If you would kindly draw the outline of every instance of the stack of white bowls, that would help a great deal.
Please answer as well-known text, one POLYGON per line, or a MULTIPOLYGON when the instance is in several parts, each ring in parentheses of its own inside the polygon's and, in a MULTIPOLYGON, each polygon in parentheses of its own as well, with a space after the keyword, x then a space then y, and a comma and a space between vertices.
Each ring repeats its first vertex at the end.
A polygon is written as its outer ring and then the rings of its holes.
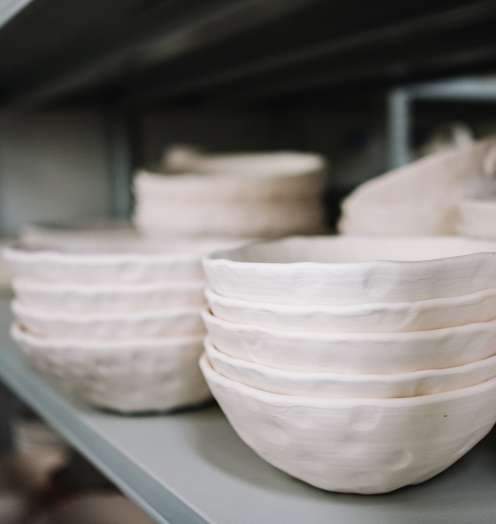
POLYGON ((239 436, 268 462, 294 476, 323 489, 342 492, 379 493, 425 481, 451 465, 486 435, 496 421, 496 243, 453 237, 384 238, 380 237, 331 237, 295 238, 251 245, 210 255, 203 262, 210 288, 206 293, 210 308, 202 313, 209 333, 200 365, 212 391, 239 436))
POLYGON ((6 249, 4 255, 10 264, 15 276, 13 283, 15 298, 12 307, 16 320, 12 326, 11 333, 35 364, 44 371, 94 405, 123 412, 166 410, 203 402, 209 398, 210 394, 198 366, 205 331, 200 312, 204 302, 203 292, 205 280, 200 261, 202 255, 208 253, 218 242, 172 243, 162 246, 121 239, 112 244, 107 238, 104 244, 78 245, 77 251, 19 246, 6 249))
POLYGON ((346 234, 415 236, 420 235, 450 235, 456 233, 458 210, 461 200, 474 192, 477 188, 496 176, 496 138, 492 137, 467 146, 440 152, 398 168, 366 182, 357 188, 342 204, 342 215, 339 225, 339 231, 346 234))
POLYGON ((189 155, 177 168, 182 172, 168 173, 140 171, 134 181, 135 204, 134 223, 143 234, 157 236, 206 236, 252 238, 279 237, 291 234, 313 234, 321 232, 324 226, 322 198, 325 180, 326 163, 322 155, 284 152, 277 153, 218 155, 189 155))

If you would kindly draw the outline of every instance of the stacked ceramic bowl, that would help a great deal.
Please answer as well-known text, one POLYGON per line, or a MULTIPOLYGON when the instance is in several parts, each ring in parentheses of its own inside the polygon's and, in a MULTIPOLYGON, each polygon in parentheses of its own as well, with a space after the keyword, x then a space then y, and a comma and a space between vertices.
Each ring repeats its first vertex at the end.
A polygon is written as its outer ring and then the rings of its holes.
POLYGON ((201 256, 213 248, 209 242, 183 243, 154 246, 141 242, 120 240, 112 245, 107 238, 105 245, 79 246, 77 251, 66 251, 50 248, 18 247, 8 248, 4 253, 15 275, 13 283, 15 298, 12 307, 16 320, 12 326, 12 335, 37 366, 94 405, 124 412, 163 410, 199 403, 209 398, 210 394, 198 366, 204 332, 200 311, 204 303, 203 290, 205 283, 200 261, 201 256))
POLYGON ((459 208, 459 219, 457 225, 457 232, 462 235, 470 237, 482 238, 496 240, 496 197, 491 199, 475 198, 467 198, 461 201, 459 208))
POLYGON ((134 180, 135 206, 134 222, 140 231, 147 235, 186 236, 207 236, 249 238, 277 237, 292 234, 314 234, 322 231, 324 220, 322 201, 326 163, 320 155, 297 153, 267 153, 262 154, 214 155, 191 155, 180 165, 181 173, 139 172, 134 180))
POLYGON ((212 391, 239 436, 268 462, 292 475, 320 488, 341 492, 380 493, 427 480, 452 464, 486 435, 496 421, 496 243, 454 237, 390 238, 344 236, 297 238, 249 245, 238 249, 214 253, 202 261, 210 287, 206 293, 210 309, 202 313, 209 333, 200 365, 212 391))
MULTIPOLYGON (((496 138, 492 137, 467 146, 445 150, 400 167, 368 181, 361 185, 346 198, 342 205, 342 215, 339 225, 339 231, 346 234, 415 236, 420 235, 455 235, 459 207, 461 200, 496 177, 496 138)), ((472 210, 467 207, 466 213, 476 217, 472 210)), ((494 234, 486 238, 496 238, 494 234)))

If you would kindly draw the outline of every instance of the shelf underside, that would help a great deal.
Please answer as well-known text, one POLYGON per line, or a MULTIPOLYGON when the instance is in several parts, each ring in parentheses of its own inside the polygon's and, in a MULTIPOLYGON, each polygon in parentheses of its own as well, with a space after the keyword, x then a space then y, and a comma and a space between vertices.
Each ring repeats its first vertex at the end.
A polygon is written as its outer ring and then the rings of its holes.
POLYGON ((62 0, 34 0, 0 30, 0 74, 2 81, 0 100, 4 105, 29 104, 59 100, 83 100, 142 105, 171 101, 193 101, 206 98, 213 101, 270 100, 321 91, 370 88, 441 76, 496 69, 496 3, 492 1, 447 0, 377 0, 370 2, 363 0, 170 0, 90 0, 81 3, 62 0))

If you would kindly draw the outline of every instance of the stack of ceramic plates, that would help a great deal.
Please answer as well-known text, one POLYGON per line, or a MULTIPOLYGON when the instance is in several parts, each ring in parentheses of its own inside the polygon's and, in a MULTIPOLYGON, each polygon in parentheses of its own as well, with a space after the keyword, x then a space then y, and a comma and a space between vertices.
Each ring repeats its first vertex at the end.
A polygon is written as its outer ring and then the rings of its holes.
POLYGON ((457 232, 462 235, 472 237, 496 240, 496 199, 468 198, 461 201, 459 209, 459 220, 457 226, 457 232))
POLYGON ((402 236, 455 234, 459 204, 462 199, 496 175, 496 138, 490 138, 468 146, 437 153, 389 172, 384 175, 371 180, 358 187, 343 203, 339 229, 341 233, 352 234, 396 235, 402 236))
POLYGON ((496 402, 496 243, 453 237, 384 238, 380 237, 331 237, 297 238, 251 245, 210 255, 203 262, 210 288, 206 293, 210 308, 202 313, 209 333, 201 365, 210 388, 239 436, 268 462, 290 474, 325 490, 378 494, 427 480, 452 464, 487 434, 496 420, 496 410, 487 408, 496 402))
POLYGON ((263 154, 216 155, 191 155, 180 167, 183 172, 171 174, 142 171, 134 179, 135 205, 134 223, 143 233, 150 235, 239 237, 244 238, 278 237, 290 234, 314 234, 322 231, 324 220, 322 201, 326 163, 320 155, 297 153, 269 153, 263 154))
POLYGON ((209 398, 209 392, 198 366, 204 332, 200 311, 204 302, 203 289, 205 284, 200 257, 213 249, 210 241, 153 246, 146 243, 120 240, 113 245, 107 240, 106 245, 80 246, 77 251, 64 251, 51 248, 17 247, 8 248, 4 253, 15 275, 13 283, 15 298, 12 307, 16 320, 12 327, 12 335, 37 366, 90 402, 95 405, 125 412, 164 410, 202 402, 209 398))

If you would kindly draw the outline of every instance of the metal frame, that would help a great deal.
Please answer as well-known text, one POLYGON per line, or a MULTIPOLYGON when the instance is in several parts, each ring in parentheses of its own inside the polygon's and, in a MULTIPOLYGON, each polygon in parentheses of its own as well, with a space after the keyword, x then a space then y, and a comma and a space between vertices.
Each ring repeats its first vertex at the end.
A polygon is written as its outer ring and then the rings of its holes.
POLYGON ((136 138, 137 131, 134 125, 133 115, 127 107, 119 105, 113 108, 110 112, 108 116, 109 150, 110 156, 110 176, 112 207, 112 213, 115 218, 129 218, 132 208, 132 193, 131 189, 132 179, 132 173, 136 163, 136 151, 137 149, 136 138))
POLYGON ((473 77, 465 77, 448 80, 417 84, 395 88, 388 93, 387 102, 389 167, 393 169, 409 163, 411 159, 410 152, 410 132, 413 121, 412 103, 416 100, 458 101, 480 103, 496 103, 496 80, 473 77))

